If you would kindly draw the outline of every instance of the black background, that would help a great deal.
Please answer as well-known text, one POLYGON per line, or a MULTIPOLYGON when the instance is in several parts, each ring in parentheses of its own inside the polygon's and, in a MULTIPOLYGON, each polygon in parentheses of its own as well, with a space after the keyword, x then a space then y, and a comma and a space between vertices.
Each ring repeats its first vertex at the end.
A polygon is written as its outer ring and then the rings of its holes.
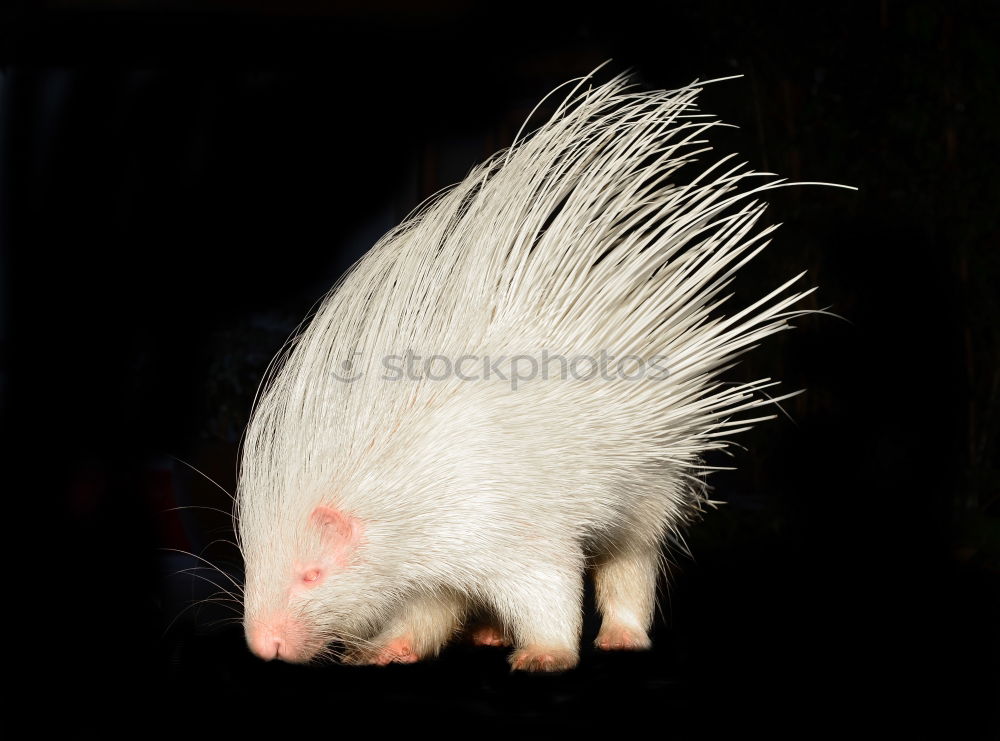
MULTIPOLYGON (((74 723, 129 720, 139 732, 177 723, 194 728, 310 724, 337 733, 417 732, 460 720, 469 733, 622 730, 647 720, 648 735, 676 738, 768 735, 979 738, 997 732, 998 440, 998 155, 1000 16, 995 3, 681 3, 662 5, 477 4, 457 1, 421 3, 97 3, 35 3, 5 9, 0 30, 0 205, 3 389, 12 574, 11 676, 28 692, 62 708, 82 700, 74 723), (708 86, 701 107, 741 128, 717 134, 717 147, 784 176, 856 185, 858 193, 813 187, 775 193, 770 219, 785 222, 774 245, 747 272, 741 289, 749 298, 804 268, 820 290, 815 303, 846 318, 812 317, 750 357, 734 377, 773 376, 809 392, 788 405, 789 414, 744 435, 731 472, 716 473, 714 498, 728 502, 692 531, 648 655, 601 655, 585 648, 580 669, 558 677, 509 675, 502 652, 456 646, 430 664, 376 669, 293 667, 256 661, 222 606, 183 609, 214 591, 177 549, 201 552, 238 578, 238 558, 225 544, 227 517, 178 505, 228 508, 226 496, 171 456, 191 464, 233 490, 240 432, 263 366, 315 300, 379 235, 430 194, 509 141, 530 109, 549 89, 608 60, 601 79, 630 67, 648 89, 741 73, 743 78, 708 86)), ((585 645, 597 628, 589 614, 585 645)))

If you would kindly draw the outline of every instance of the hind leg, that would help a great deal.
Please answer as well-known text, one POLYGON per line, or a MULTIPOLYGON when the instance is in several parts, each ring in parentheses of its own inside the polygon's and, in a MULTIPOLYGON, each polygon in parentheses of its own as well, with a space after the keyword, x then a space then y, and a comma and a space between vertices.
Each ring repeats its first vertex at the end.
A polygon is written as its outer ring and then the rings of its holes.
POLYGON ((658 547, 645 544, 631 542, 622 545, 620 549, 608 554, 597 566, 594 573, 597 603, 602 616, 602 626, 594 645, 605 650, 637 650, 648 649, 651 645, 647 632, 651 626, 656 600, 656 585, 660 570, 660 551, 658 547))
POLYGON ((390 663, 411 663, 437 655, 442 647, 460 627, 466 608, 462 600, 455 596, 443 594, 417 596, 411 599, 403 608, 367 645, 354 651, 347 659, 347 663, 386 665, 390 663))
POLYGON ((537 561, 512 570, 511 575, 491 585, 490 601, 505 627, 504 635, 510 635, 516 647, 509 660, 513 670, 556 672, 572 668, 578 663, 580 634, 582 621, 582 556, 576 549, 539 562, 537 561))

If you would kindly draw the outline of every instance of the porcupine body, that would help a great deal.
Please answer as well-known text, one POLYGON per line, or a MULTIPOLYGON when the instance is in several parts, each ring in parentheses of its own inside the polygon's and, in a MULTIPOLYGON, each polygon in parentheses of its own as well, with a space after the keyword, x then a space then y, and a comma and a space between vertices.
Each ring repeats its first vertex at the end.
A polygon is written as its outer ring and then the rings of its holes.
POLYGON ((679 180, 709 149, 706 137, 718 122, 697 113, 697 84, 674 91, 642 92, 623 75, 599 86, 581 81, 541 128, 490 159, 385 236, 341 279, 276 363, 256 406, 244 443, 237 504, 239 539, 246 563, 245 626, 249 647, 262 658, 301 662, 328 655, 359 663, 407 662, 433 656, 464 627, 481 643, 510 643, 513 668, 558 671, 578 663, 584 573, 592 572, 603 622, 596 644, 604 648, 646 648, 666 546, 699 513, 706 501, 704 455, 747 426, 769 416, 766 380, 726 384, 719 377, 745 350, 784 328, 801 296, 788 281, 749 306, 723 308, 728 285, 740 268, 763 248, 772 228, 758 229, 762 191, 780 184, 722 158, 679 180))

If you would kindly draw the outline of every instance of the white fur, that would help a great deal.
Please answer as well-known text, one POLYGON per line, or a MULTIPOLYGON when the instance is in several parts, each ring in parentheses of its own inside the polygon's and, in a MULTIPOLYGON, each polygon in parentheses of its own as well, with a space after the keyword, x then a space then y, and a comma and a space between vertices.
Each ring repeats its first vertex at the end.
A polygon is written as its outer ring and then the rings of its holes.
POLYGON ((247 568, 247 623, 285 605, 315 633, 315 647, 334 639, 369 648, 409 633, 420 656, 433 655, 473 611, 481 611, 511 638, 526 668, 561 668, 575 663, 580 635, 582 576, 593 564, 606 635, 622 630, 645 646, 664 543, 678 534, 705 504, 703 455, 727 445, 724 438, 761 419, 768 379, 728 385, 718 378, 746 350, 786 327, 792 306, 807 294, 789 290, 798 277, 726 317, 718 309, 738 268, 761 250, 774 227, 753 230, 765 206, 758 198, 780 183, 721 159, 676 185, 676 171, 709 150, 704 136, 718 123, 697 113, 695 84, 675 91, 639 92, 622 76, 597 87, 578 86, 540 129, 484 163, 380 240, 329 293, 311 320, 275 364, 246 434, 238 494, 238 525, 247 568), (535 378, 512 390, 510 380, 384 380, 383 359, 410 350, 424 357, 577 355, 666 356, 667 380, 535 378), (320 504, 351 514, 364 524, 363 540, 351 564, 306 596, 288 596, 293 566, 320 548, 306 521, 320 504), (345 359, 362 378, 343 383, 345 359))

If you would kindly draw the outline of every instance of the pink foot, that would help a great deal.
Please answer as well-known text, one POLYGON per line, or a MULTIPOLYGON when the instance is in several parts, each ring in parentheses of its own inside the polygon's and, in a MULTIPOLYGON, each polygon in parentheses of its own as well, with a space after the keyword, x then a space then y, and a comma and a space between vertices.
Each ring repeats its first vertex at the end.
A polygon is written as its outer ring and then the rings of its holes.
POLYGON ((564 649, 552 649, 539 646, 530 646, 514 651, 509 660, 513 670, 519 670, 537 672, 556 672, 568 670, 576 666, 578 659, 576 652, 564 649))
POLYGON ((638 630, 617 625, 607 625, 602 627, 600 632, 595 642, 596 647, 603 650, 645 650, 651 648, 651 642, 645 632, 638 630))
POLYGON ((501 631, 494 627, 489 625, 483 625, 475 628, 470 632, 469 637, 474 645, 483 646, 506 646, 510 644, 501 631))
POLYGON ((403 663, 407 664, 416 662, 420 658, 413 650, 411 636, 402 636, 394 639, 379 649, 375 649, 355 655, 348 663, 385 666, 391 663, 403 663))

